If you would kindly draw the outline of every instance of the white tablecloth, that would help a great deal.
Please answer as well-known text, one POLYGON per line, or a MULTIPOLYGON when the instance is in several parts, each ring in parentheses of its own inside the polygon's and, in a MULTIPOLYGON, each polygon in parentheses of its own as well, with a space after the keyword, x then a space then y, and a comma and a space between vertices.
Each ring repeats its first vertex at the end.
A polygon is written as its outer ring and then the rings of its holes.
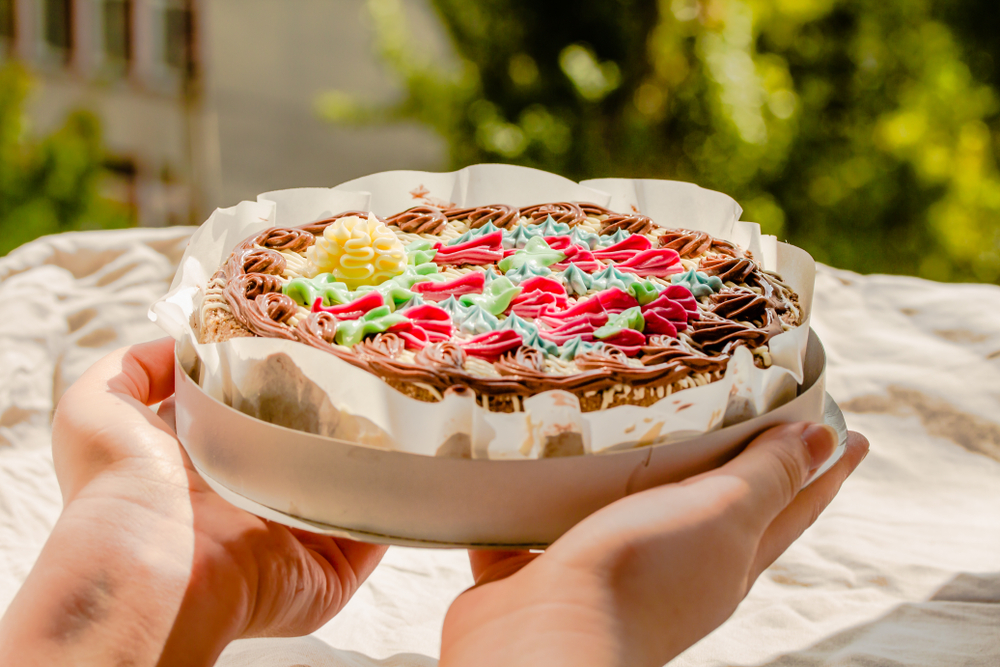
MULTIPOLYGON (((819 521, 763 575, 731 620, 673 662, 684 667, 841 665, 943 667, 1000 665, 1000 287, 938 284, 911 278, 866 276, 821 267, 813 322, 829 353, 828 389, 846 411, 850 426, 869 435, 872 452, 819 521)), ((116 347, 162 335, 146 318, 147 305, 165 291, 192 228, 73 233, 37 240, 0 259, 0 609, 4 611, 28 572, 58 514, 60 498, 51 463, 49 421, 54 402, 91 362, 116 347)), ((443 616, 452 599, 472 582, 464 552, 392 548, 380 567, 340 615, 310 638, 239 640, 226 650, 218 665, 405 667, 435 665, 443 616)))

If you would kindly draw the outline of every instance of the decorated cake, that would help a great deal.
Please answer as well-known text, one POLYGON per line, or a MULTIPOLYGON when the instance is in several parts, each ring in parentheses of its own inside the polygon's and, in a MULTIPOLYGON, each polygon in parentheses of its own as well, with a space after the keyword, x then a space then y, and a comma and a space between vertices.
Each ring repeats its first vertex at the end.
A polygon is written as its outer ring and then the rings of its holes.
POLYGON ((521 207, 499 204, 467 208, 420 205, 382 219, 368 211, 351 211, 299 226, 266 229, 239 244, 209 283, 201 308, 199 335, 203 344, 250 336, 289 339, 316 348, 374 374, 399 391, 419 401, 438 402, 450 391, 474 392, 477 403, 491 412, 519 412, 524 398, 556 388, 577 395, 583 413, 626 404, 648 406, 679 391, 722 379, 735 348, 745 345, 759 368, 770 367, 769 340, 805 321, 795 292, 775 273, 763 270, 751 252, 703 232, 662 227, 638 211, 621 213, 587 202, 560 202, 521 207))

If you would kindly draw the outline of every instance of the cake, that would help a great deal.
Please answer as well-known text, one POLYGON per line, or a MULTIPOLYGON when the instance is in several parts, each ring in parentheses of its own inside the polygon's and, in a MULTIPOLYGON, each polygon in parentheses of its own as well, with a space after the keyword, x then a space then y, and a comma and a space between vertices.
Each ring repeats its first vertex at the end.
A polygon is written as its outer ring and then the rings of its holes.
POLYGON ((665 228, 638 212, 619 213, 588 202, 557 202, 521 207, 499 204, 466 208, 420 205, 382 219, 368 211, 349 211, 298 227, 269 228, 240 243, 208 283, 197 324, 200 341, 208 344, 248 336, 289 339, 319 349, 374 374, 399 391, 422 402, 440 401, 448 391, 474 392, 478 404, 493 412, 521 412, 524 398, 553 389, 574 393, 584 413, 628 404, 647 406, 681 390, 721 380, 736 347, 746 346, 758 367, 770 366, 769 340, 805 321, 796 294, 777 274, 763 270, 752 254, 729 241, 694 230, 665 228))

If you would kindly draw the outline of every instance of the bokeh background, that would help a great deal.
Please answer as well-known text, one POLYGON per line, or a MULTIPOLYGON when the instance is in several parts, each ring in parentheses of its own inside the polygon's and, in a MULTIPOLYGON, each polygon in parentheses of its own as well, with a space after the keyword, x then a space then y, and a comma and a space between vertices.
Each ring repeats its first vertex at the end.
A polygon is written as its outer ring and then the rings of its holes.
POLYGON ((542 168, 575 179, 620 176, 682 179, 729 193, 764 230, 808 249, 819 261, 862 272, 906 273, 944 281, 1000 282, 1000 15, 995 0, 583 0, 552 2, 529 0, 0 0, 0 255, 38 235, 77 229, 199 223, 213 210, 279 187, 330 186, 367 173, 391 169, 447 170, 479 162, 506 162, 542 168))

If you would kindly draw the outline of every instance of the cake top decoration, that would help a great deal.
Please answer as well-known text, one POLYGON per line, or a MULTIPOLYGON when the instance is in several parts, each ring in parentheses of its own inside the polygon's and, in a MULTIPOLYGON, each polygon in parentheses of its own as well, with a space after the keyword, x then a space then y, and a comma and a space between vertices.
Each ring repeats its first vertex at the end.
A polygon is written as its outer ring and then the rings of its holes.
POLYGON ((618 213, 589 202, 559 202, 518 208, 502 203, 466 208, 421 205, 382 219, 369 212, 350 211, 296 228, 272 228, 244 241, 212 279, 203 307, 203 341, 250 335, 286 338, 318 348, 381 377, 393 387, 419 400, 436 401, 456 385, 470 389, 490 411, 518 411, 521 398, 555 388, 576 393, 585 412, 624 404, 650 405, 673 392, 721 379, 735 347, 747 346, 757 366, 769 365, 768 340, 804 321, 797 295, 774 274, 761 270, 752 255, 732 242, 699 231, 661 228, 640 212, 618 213))

